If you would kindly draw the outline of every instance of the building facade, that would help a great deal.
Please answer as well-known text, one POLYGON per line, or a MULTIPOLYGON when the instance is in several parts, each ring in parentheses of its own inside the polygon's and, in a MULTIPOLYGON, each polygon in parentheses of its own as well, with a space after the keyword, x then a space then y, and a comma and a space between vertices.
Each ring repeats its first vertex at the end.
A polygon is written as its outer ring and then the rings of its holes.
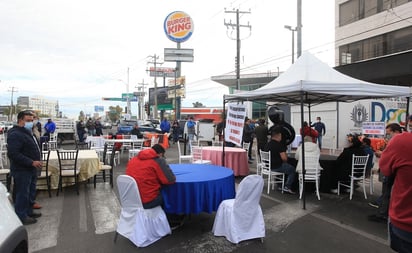
POLYGON ((55 117, 59 117, 59 105, 58 100, 54 100, 43 98, 45 97, 37 96, 30 97, 26 96, 19 96, 17 99, 17 106, 21 109, 30 109, 34 111, 39 115, 42 117, 49 117, 53 118, 55 117))
POLYGON ((335 11, 336 16, 335 21, 335 61, 336 69, 343 73, 362 80, 385 84, 406 85, 408 86, 412 84, 412 77, 410 72, 412 59, 412 0, 336 0, 335 11))

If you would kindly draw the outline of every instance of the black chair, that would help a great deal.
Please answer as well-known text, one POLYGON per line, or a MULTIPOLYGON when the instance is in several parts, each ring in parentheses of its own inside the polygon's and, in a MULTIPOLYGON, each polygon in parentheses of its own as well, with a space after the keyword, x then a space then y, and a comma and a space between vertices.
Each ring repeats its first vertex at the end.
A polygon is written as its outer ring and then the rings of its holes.
POLYGON ((90 149, 91 145, 90 143, 86 142, 76 142, 76 149, 81 150, 86 150, 90 149))
POLYGON ((80 171, 77 167, 77 162, 79 150, 77 149, 75 150, 57 150, 57 154, 59 163, 59 181, 57 193, 57 197, 59 195, 59 191, 62 191, 63 185, 63 178, 74 178, 74 183, 76 187, 77 194, 79 195, 79 185, 78 187, 79 175, 80 171))
POLYGON ((106 171, 110 172, 109 173, 109 178, 111 187, 113 188, 113 175, 114 161, 116 153, 116 149, 115 148, 109 149, 107 143, 105 143, 104 146, 103 154, 103 158, 102 159, 104 164, 103 164, 101 169, 99 173, 97 173, 94 177, 94 188, 96 188, 97 177, 102 177, 103 181, 106 182, 106 171), (107 155, 108 151, 110 152, 110 156, 108 160, 107 158, 107 155))
POLYGON ((46 151, 43 151, 42 154, 42 163, 43 163, 41 171, 37 179, 37 186, 47 186, 49 197, 51 197, 51 175, 49 172, 49 164, 50 150, 46 151))

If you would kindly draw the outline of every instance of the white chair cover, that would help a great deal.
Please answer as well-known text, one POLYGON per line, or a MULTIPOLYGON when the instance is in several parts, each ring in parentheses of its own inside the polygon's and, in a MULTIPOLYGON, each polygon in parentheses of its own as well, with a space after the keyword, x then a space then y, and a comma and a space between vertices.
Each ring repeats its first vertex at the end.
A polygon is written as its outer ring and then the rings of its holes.
POLYGON ((171 229, 166 216, 163 210, 160 206, 150 209, 144 209, 142 204, 138 187, 134 179, 127 175, 120 175, 117 179, 117 183, 122 207, 118 226, 116 232, 132 241, 137 247, 145 247, 155 242, 164 236, 171 233, 171 229))
POLYGON ((227 240, 233 243, 238 243, 245 240, 256 238, 261 238, 265 237, 265 225, 262 211, 259 203, 264 185, 264 181, 262 177, 258 175, 249 175, 243 179, 239 185, 237 194, 235 199, 224 200, 219 206, 212 230, 215 236, 225 236, 227 240))

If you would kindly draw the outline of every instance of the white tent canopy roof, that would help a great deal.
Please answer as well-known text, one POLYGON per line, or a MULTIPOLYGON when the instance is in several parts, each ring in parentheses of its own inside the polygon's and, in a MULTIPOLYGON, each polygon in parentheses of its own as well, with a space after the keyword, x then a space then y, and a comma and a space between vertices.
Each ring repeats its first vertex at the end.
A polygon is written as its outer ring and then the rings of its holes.
POLYGON ((397 97, 409 97, 411 93, 411 88, 402 86, 376 84, 367 82, 350 77, 339 72, 322 62, 314 56, 305 51, 289 69, 274 80, 266 85, 256 90, 238 93, 239 94, 224 95, 224 100, 229 101, 254 101, 261 100, 289 104, 301 104, 301 99, 303 94, 303 103, 308 104, 317 104, 326 102, 337 101, 347 102, 370 98, 397 97))

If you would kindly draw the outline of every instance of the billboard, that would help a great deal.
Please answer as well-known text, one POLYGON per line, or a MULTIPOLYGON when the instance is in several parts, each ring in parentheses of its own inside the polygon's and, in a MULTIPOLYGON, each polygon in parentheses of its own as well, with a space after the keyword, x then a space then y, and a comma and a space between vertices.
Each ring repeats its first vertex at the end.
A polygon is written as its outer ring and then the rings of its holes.
MULTIPOLYGON (((172 99, 169 99, 168 96, 168 92, 169 88, 167 87, 158 87, 157 90, 157 103, 158 105, 167 104, 172 104, 172 99)), ((155 104, 154 93, 154 88, 149 88, 149 105, 151 105, 151 106, 155 104)))

